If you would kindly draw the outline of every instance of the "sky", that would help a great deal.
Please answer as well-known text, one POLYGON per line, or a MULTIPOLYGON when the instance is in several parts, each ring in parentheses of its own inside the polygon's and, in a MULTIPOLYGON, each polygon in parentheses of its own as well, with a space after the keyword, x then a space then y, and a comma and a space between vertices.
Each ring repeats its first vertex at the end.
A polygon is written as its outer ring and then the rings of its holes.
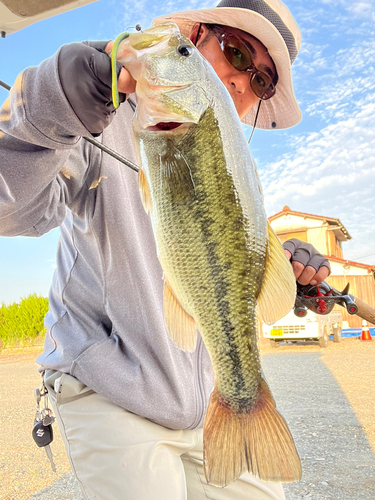
MULTIPOLYGON (((300 53, 293 67, 293 79, 296 96, 303 114, 303 121, 292 129, 276 131, 255 131, 250 146, 257 163, 265 198, 265 209, 269 217, 287 205, 293 210, 339 219, 352 236, 352 240, 343 244, 344 258, 369 264, 375 264, 375 38, 375 0, 285 0, 299 25, 303 36, 300 53)), ((139 23, 144 28, 150 26, 153 18, 166 13, 182 10, 213 7, 215 2, 193 0, 187 1, 140 0, 136 2, 116 0, 100 0, 94 3, 35 24, 0 40, 0 79, 12 86, 20 70, 35 65, 53 54, 61 45, 75 41, 113 39, 121 32, 139 23)), ((54 269, 59 230, 55 229, 41 238, 0 238, 0 302, 8 304, 32 293, 47 296, 54 269)), ((7 99, 7 91, 0 87, 0 103, 7 99)))

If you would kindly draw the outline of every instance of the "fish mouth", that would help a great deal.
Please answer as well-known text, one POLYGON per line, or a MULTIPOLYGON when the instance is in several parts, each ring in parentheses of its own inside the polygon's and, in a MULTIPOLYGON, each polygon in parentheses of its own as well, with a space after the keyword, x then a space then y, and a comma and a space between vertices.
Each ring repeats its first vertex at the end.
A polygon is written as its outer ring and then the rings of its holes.
POLYGON ((168 131, 173 130, 182 125, 182 123, 180 122, 159 122, 158 124, 151 126, 147 127, 146 130, 149 131, 168 131))

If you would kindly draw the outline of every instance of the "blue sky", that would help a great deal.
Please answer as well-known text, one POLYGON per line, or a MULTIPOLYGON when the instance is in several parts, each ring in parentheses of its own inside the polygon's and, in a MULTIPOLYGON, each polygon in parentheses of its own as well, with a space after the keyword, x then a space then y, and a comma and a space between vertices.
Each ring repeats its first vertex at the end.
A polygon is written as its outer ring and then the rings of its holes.
MULTIPOLYGON (((374 207, 375 207, 375 6, 373 0, 356 1, 348 0, 286 0, 287 5, 294 15, 302 31, 302 48, 293 69, 295 91, 303 114, 302 123, 290 130, 265 132, 256 131, 252 140, 251 149, 257 162, 265 197, 266 215, 271 216, 288 204, 292 210, 339 218, 354 239, 343 246, 345 258, 375 265, 374 207)), ((147 28, 155 16, 175 11, 214 6, 215 2, 140 0, 136 2, 113 0, 100 0, 95 3, 35 24, 0 41, 0 79, 12 85, 18 73, 27 66, 35 65, 52 54, 64 43, 89 39, 108 40, 137 23, 147 28)), ((10 303, 33 292, 47 296, 54 269, 59 233, 58 228, 41 238, 0 238, 0 302, 10 303)), ((0 102, 6 100, 7 92, 0 87, 0 102)))

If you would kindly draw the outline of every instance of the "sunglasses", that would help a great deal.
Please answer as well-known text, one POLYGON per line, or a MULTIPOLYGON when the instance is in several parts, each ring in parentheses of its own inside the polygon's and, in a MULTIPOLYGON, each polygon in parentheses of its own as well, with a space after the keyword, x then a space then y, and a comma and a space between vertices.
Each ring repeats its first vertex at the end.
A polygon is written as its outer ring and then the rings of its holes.
POLYGON ((268 100, 275 94, 276 88, 271 77, 267 74, 257 69, 253 63, 253 62, 250 50, 243 41, 230 32, 224 31, 217 27, 209 28, 218 40, 221 48, 228 62, 238 71, 250 73, 250 86, 257 97, 262 100, 268 100))

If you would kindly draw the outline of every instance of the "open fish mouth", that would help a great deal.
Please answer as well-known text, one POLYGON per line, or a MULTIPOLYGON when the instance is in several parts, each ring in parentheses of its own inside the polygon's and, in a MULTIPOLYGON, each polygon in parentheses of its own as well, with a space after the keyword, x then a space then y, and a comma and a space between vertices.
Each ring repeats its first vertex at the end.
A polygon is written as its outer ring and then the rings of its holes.
POLYGON ((182 125, 182 123, 180 122, 159 122, 158 124, 151 126, 147 127, 146 130, 149 131, 168 131, 173 130, 182 125))

